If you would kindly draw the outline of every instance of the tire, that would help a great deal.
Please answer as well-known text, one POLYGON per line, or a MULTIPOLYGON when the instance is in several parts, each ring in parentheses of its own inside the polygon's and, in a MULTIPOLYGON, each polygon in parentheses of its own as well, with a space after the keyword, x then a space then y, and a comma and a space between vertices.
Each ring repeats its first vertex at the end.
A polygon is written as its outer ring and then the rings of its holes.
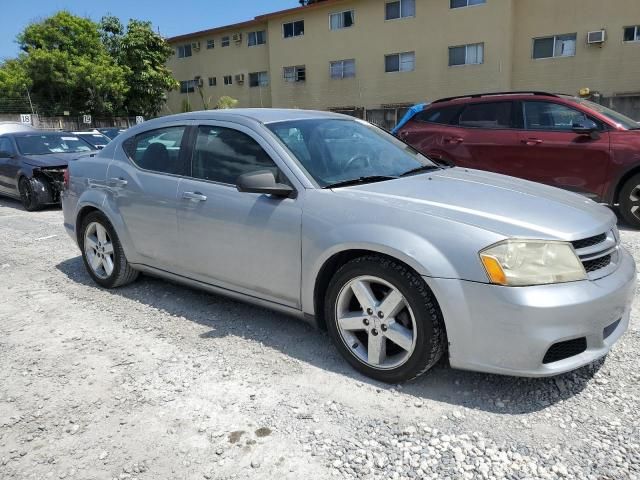
POLYGON ((376 380, 387 383, 402 383, 413 379, 425 373, 439 361, 446 349, 447 342, 443 316, 435 297, 422 278, 407 266, 390 258, 375 255, 357 258, 347 263, 336 272, 329 285, 325 297, 324 313, 329 333, 335 345, 346 360, 359 372, 376 380), (362 298, 370 299, 371 310, 364 308, 362 298))
POLYGON ((37 179, 29 179, 25 177, 21 177, 18 184, 18 188, 21 201, 25 209, 30 212, 36 211, 42 208, 44 206, 38 201, 38 197, 35 191, 34 187, 39 188, 48 188, 48 185, 37 179))
POLYGON ((129 265, 116 232, 112 225, 103 213, 95 211, 87 215, 82 222, 81 233, 79 240, 83 261, 89 274, 98 285, 109 289, 121 287, 135 281, 140 273, 129 265))
POLYGON ((620 192, 619 201, 619 208, 620 214, 628 225, 636 229, 640 229, 640 174, 637 174, 629 179, 623 186, 620 192))

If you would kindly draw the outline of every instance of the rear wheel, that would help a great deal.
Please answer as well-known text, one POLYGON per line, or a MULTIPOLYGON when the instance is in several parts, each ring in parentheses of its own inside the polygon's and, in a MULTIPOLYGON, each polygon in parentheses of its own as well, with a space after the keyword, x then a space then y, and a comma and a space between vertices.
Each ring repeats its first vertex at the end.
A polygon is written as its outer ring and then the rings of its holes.
POLYGON ((106 288, 116 288, 132 282, 138 277, 139 273, 130 266, 127 260, 114 228, 102 212, 93 212, 86 216, 82 224, 81 248, 84 263, 90 275, 96 283, 106 288))
POLYGON ((329 286, 325 303, 325 315, 329 332, 339 351, 355 369, 372 378, 389 383, 397 383, 410 380, 426 372, 441 358, 446 346, 446 336, 441 311, 432 293, 422 278, 406 266, 387 257, 370 256, 355 259, 343 266, 334 276, 329 286))
POLYGON ((622 188, 619 199, 619 205, 620 213, 624 220, 633 228, 640 228, 640 174, 638 174, 629 179, 622 188))

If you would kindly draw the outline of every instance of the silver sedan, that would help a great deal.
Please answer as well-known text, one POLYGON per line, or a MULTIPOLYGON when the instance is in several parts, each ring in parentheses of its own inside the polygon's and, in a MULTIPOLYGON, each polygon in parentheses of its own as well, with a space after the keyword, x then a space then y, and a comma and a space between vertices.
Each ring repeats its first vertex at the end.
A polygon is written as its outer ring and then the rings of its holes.
POLYGON ((453 367, 511 375, 548 376, 577 368, 605 355, 628 327, 630 307, 636 281, 635 263, 621 245, 613 212, 576 194, 500 175, 438 165, 385 132, 365 122, 336 114, 295 110, 251 109, 191 113, 157 119, 126 131, 96 155, 70 162, 63 200, 65 227, 79 246, 89 274, 103 288, 119 287, 133 281, 141 271, 295 315, 329 332, 338 350, 359 372, 384 382, 403 382, 428 371, 445 353, 453 367))

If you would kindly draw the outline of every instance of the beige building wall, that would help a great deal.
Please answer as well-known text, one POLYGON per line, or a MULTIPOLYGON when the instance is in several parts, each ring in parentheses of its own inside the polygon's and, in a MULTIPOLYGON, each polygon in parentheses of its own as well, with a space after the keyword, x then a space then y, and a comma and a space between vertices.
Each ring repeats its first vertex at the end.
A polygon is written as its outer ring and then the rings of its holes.
MULTIPOLYGON (((271 91, 269 87, 249 87, 249 72, 269 71, 269 38, 266 45, 259 45, 248 47, 248 32, 267 30, 267 24, 255 22, 244 26, 219 29, 214 31, 172 41, 171 45, 176 48, 180 45, 199 42, 201 49, 192 51, 192 57, 180 58, 176 55, 170 58, 168 65, 177 80, 184 81, 191 80, 198 76, 202 77, 204 100, 215 106, 220 96, 229 96, 239 100, 238 107, 271 107, 271 91), (226 36, 231 37, 239 32, 242 36, 240 43, 230 39, 230 47, 222 47, 222 38, 226 36), (224 85, 225 75, 233 75, 233 85, 224 85), (214 88, 208 85, 208 77, 216 77, 217 84, 214 88), (238 84, 235 77, 240 74, 245 74, 244 84, 238 84), (210 38, 214 40, 214 49, 207 49, 207 42, 210 38)), ((170 92, 166 113, 181 113, 185 98, 189 101, 193 110, 200 110, 204 108, 201 96, 197 90, 192 93, 182 94, 178 91, 170 92)))
POLYGON ((640 0, 515 0, 515 16, 518 27, 514 32, 513 89, 542 89, 554 92, 576 94, 579 89, 585 87, 601 92, 605 96, 627 93, 640 94, 640 43, 623 43, 623 30, 625 26, 640 25, 640 0), (536 60, 532 59, 533 38, 544 36, 577 33, 576 56, 536 60), (602 45, 587 45, 587 32, 606 29, 607 41, 602 45))
MULTIPOLYGON (((206 96, 212 96, 214 105, 220 95, 229 95, 238 99, 241 106, 267 106, 324 109, 352 107, 375 108, 386 105, 410 104, 443 97, 477 92, 536 89, 576 94, 580 88, 588 87, 605 95, 640 93, 640 43, 623 43, 623 26, 640 25, 640 0, 487 0, 486 4, 451 10, 449 0, 416 0, 416 17, 385 21, 385 0, 328 0, 312 6, 264 15, 244 24, 169 39, 173 46, 190 41, 201 41, 202 49, 186 59, 171 58, 169 66, 180 81, 202 75, 206 96), (576 56, 538 60, 532 59, 533 37, 577 32, 576 56), (484 42, 484 64, 452 67, 448 65, 449 47, 484 42), (415 51, 415 72, 385 73, 385 54, 415 51), (335 80, 330 78, 329 61, 355 59, 356 78, 335 80), (330 30, 329 14, 354 9, 356 22, 353 27, 335 31, 330 30), (283 67, 298 65, 306 66, 306 81, 297 83, 284 82, 283 67), (284 39, 283 22, 305 20, 305 36, 284 39), (267 29, 267 45, 248 48, 246 38, 248 31, 267 29), (249 88, 248 72, 269 71, 268 88, 249 88), (603 47, 586 45, 587 31, 607 29, 607 40, 603 47), (220 38, 238 32, 243 32, 243 44, 220 49, 220 38), (223 86, 223 75, 247 74, 245 85, 223 86), (206 83, 209 76, 217 76, 218 86, 210 89, 206 83), (206 50, 206 38, 214 38, 217 46, 212 50, 206 50)), ((170 93, 169 110, 176 113, 186 95, 174 92, 170 93)), ((196 92, 188 95, 195 110, 202 107, 196 92)))

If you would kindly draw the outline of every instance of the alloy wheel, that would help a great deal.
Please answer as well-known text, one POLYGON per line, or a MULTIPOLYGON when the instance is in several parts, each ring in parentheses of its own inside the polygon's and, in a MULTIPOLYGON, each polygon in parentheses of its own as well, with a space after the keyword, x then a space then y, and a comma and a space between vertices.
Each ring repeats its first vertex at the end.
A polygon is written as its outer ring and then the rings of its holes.
POLYGON ((406 363, 416 348, 416 319, 407 301, 398 288, 383 279, 373 276, 362 276, 350 280, 339 292, 336 303, 336 319, 338 331, 342 340, 353 355, 361 362, 372 368, 382 370, 394 369, 406 363))
POLYGON ((640 185, 636 185, 631 191, 629 195, 629 200, 630 212, 632 215, 640 220, 640 185))
POLYGON ((87 227, 85 231, 84 242, 84 249, 87 262, 95 275, 102 279, 106 279, 110 277, 114 270, 114 247, 108 232, 104 226, 97 222, 92 222, 87 227))

